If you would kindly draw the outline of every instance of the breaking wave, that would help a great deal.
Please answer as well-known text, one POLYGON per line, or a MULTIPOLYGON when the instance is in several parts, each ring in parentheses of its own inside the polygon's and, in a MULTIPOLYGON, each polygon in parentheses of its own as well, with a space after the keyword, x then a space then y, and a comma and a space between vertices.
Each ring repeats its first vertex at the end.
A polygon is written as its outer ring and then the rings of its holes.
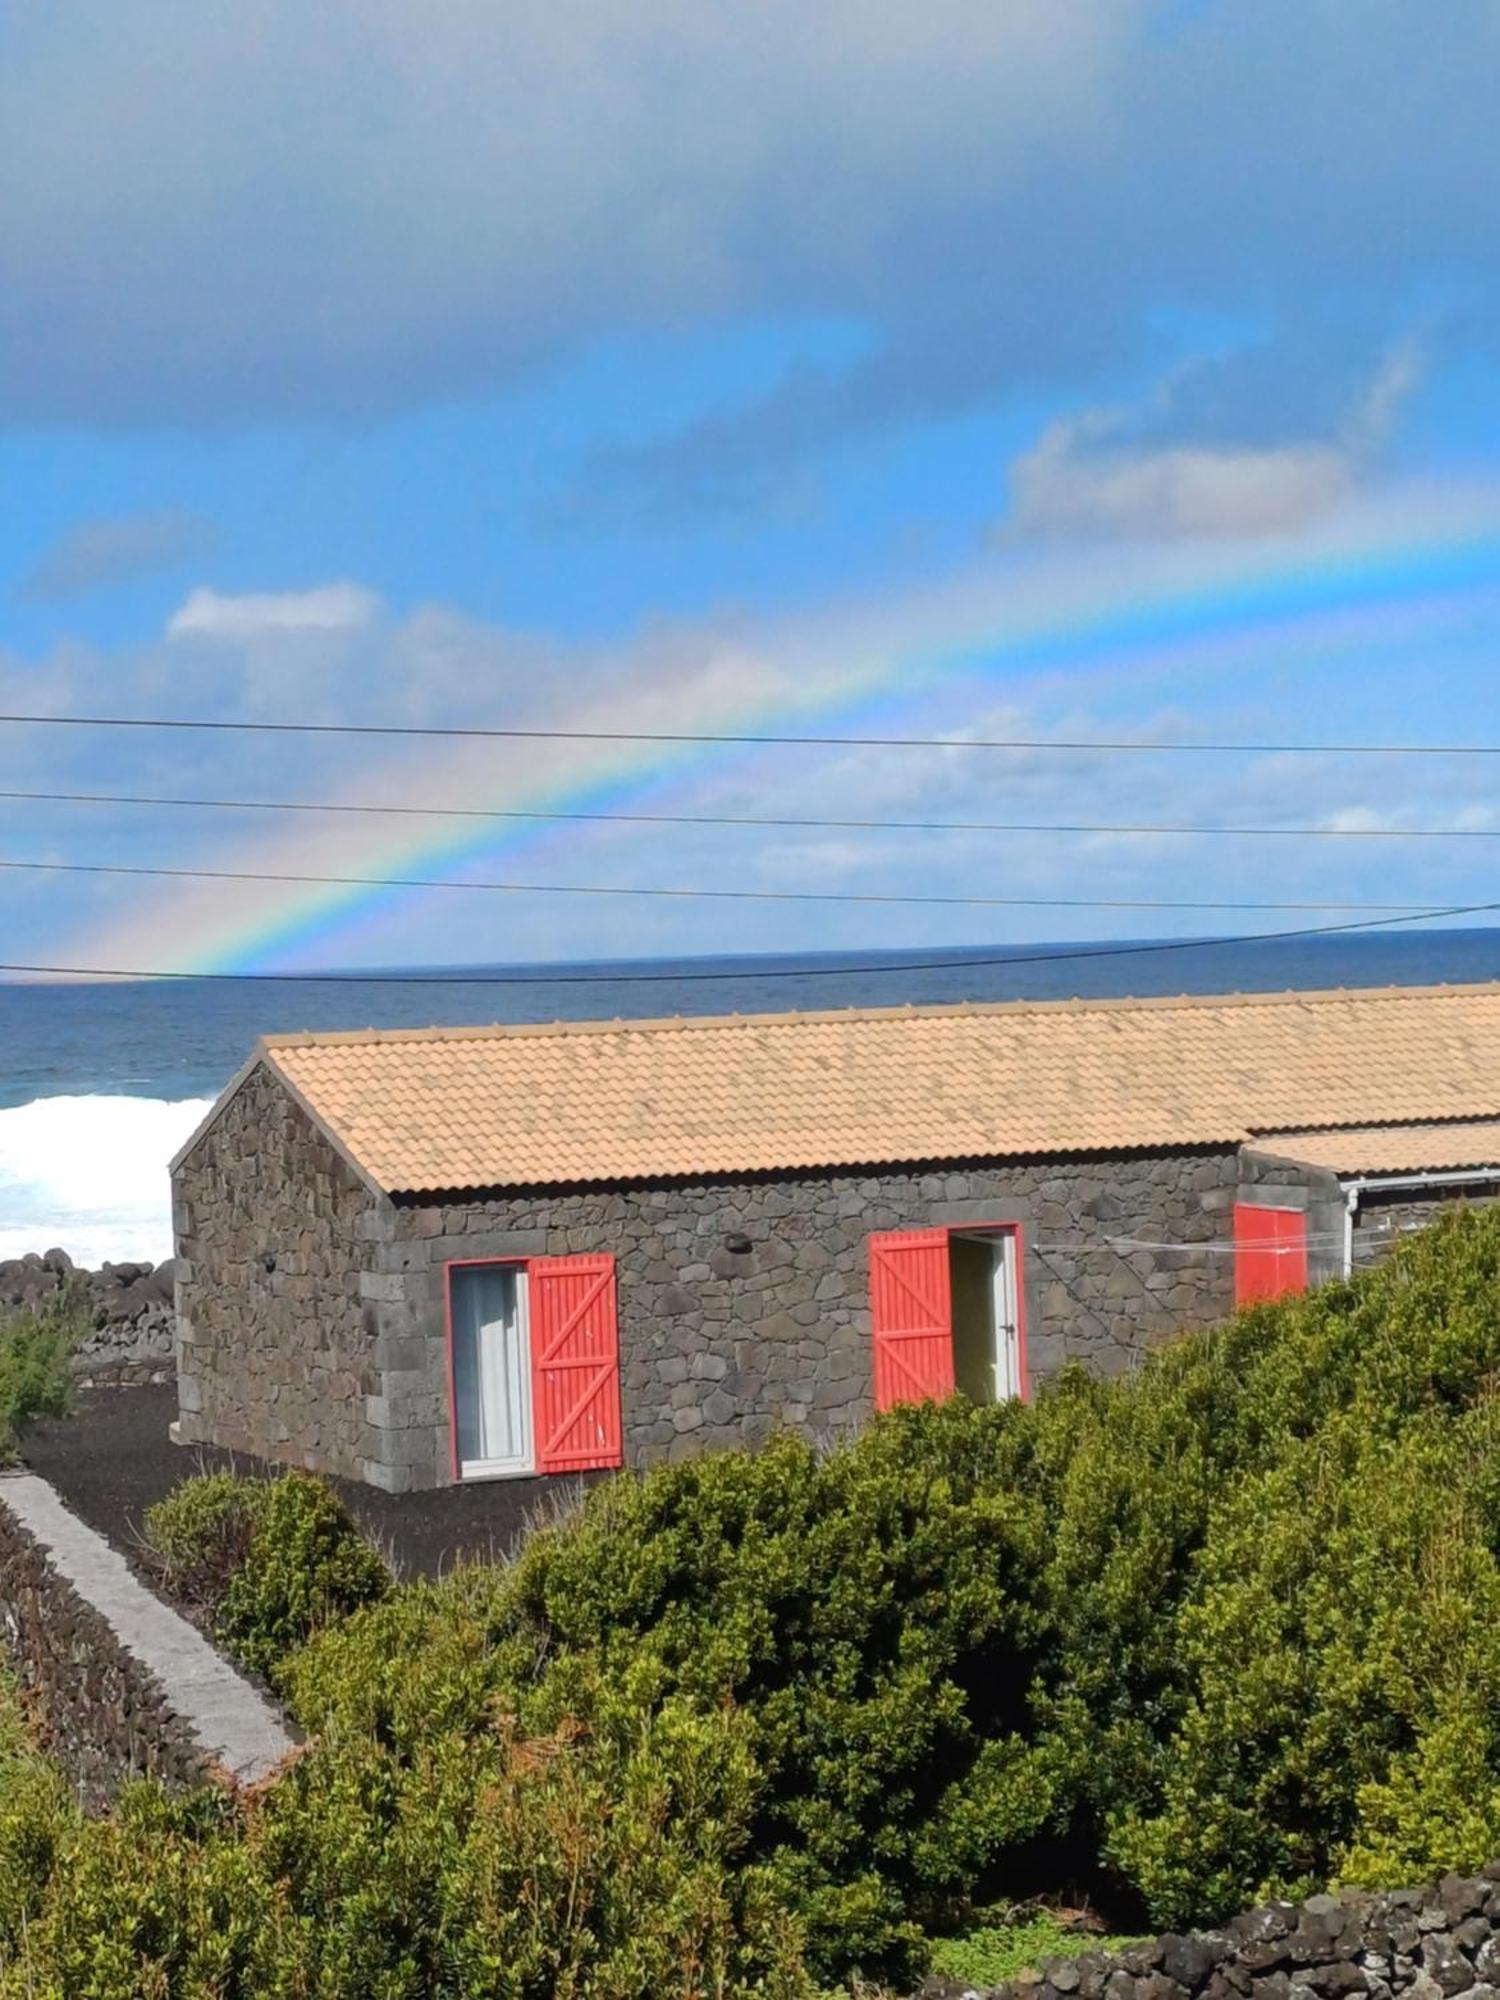
POLYGON ((208 1109, 207 1098, 172 1101, 124 1096, 48 1096, 0 1113, 0 1260, 59 1246, 81 1265, 96 1266, 105 1261, 160 1261, 173 1254, 167 1163, 208 1109))

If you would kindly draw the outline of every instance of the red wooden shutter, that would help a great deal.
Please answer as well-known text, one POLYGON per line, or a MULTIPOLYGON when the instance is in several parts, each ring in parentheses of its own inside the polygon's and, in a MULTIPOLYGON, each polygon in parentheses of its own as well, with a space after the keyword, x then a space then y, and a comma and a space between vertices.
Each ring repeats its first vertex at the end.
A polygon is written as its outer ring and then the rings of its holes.
POLYGON ((1307 1290, 1307 1232, 1304 1212, 1237 1204, 1234 1211, 1235 1255, 1235 1304, 1245 1305, 1307 1290))
POLYGON ((537 1470, 546 1473, 573 1472, 623 1463, 615 1261, 609 1254, 533 1259, 528 1266, 533 1418, 537 1470))
POLYGON ((883 1411, 896 1403, 945 1398, 953 1393, 954 1381, 948 1231, 941 1229, 875 1234, 869 1238, 871 1300, 876 1406, 883 1411))

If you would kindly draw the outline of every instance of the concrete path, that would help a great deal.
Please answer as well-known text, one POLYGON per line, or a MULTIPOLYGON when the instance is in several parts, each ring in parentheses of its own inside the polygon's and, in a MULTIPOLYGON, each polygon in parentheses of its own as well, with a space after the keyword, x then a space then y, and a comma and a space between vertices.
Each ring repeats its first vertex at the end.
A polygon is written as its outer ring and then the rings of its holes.
POLYGON ((11 1509, 46 1552, 55 1570, 109 1623, 121 1644, 159 1681, 171 1705, 214 1761, 243 1782, 253 1782, 265 1776, 295 1746, 268 1703, 216 1652, 196 1628, 140 1584, 123 1559, 101 1536, 67 1511, 52 1486, 32 1473, 0 1474, 0 1502, 11 1509))

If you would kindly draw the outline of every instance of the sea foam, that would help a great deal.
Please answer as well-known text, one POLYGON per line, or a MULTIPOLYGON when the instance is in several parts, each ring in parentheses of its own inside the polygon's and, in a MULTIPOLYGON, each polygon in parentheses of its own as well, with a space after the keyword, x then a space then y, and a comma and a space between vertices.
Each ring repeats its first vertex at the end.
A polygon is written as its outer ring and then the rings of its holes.
POLYGON ((120 1096, 49 1096, 0 1113, 0 1260, 59 1245, 81 1265, 96 1266, 107 1260, 159 1262, 173 1254, 168 1162, 209 1108, 207 1099, 168 1101, 120 1096))

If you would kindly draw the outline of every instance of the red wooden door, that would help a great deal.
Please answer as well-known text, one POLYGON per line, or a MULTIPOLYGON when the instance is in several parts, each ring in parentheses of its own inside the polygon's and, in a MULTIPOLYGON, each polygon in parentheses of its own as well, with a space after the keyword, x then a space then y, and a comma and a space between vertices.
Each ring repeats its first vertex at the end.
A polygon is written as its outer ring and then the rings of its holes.
POLYGON ((876 1405, 881 1411, 902 1402, 945 1398, 954 1392, 954 1374, 948 1232, 941 1228, 871 1235, 869 1242, 871 1303, 876 1405))
POLYGON ((533 1417, 537 1467, 540 1472, 557 1473, 620 1465, 623 1461, 615 1261, 611 1255, 595 1254, 533 1259, 528 1266, 533 1417))
POLYGON ((1308 1278, 1306 1217, 1303 1211, 1256 1207, 1241 1203, 1234 1209, 1235 1263, 1235 1304, 1244 1305, 1306 1291, 1308 1278))

